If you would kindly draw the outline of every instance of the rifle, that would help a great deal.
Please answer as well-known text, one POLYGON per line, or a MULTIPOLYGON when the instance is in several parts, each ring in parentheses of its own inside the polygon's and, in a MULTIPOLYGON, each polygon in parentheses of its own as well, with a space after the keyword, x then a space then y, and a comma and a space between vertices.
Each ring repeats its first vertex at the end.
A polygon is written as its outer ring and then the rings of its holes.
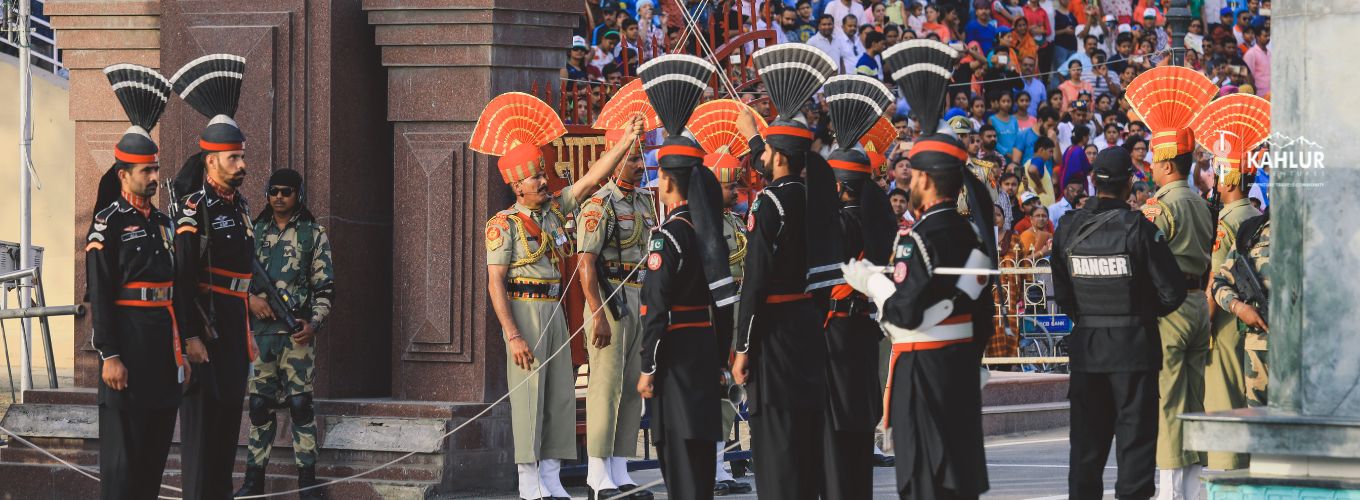
POLYGON ((291 313, 296 305, 295 297, 285 291, 280 290, 268 281, 268 275, 258 261, 252 257, 253 270, 252 275, 252 286, 265 293, 267 302, 275 318, 288 325, 291 333, 297 333, 303 330, 303 324, 291 313))
POLYGON ((1235 256, 1231 272, 1234 279, 1234 288, 1238 293, 1240 300, 1255 307, 1262 318, 1268 321, 1268 295, 1259 278, 1247 257, 1244 253, 1238 252, 1235 256))

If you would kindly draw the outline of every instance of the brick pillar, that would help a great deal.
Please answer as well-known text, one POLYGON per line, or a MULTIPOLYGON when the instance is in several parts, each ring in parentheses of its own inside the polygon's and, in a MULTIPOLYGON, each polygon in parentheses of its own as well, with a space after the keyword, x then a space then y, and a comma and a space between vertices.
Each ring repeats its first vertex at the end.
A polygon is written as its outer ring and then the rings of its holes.
POLYGON ((394 398, 479 403, 491 402, 506 392, 504 343, 487 295, 483 225, 490 216, 514 202, 489 157, 471 152, 466 146, 481 110, 490 98, 506 91, 528 91, 533 82, 555 82, 582 6, 573 0, 475 0, 451 3, 431 0, 363 0, 388 74, 388 119, 393 125, 393 163, 395 199, 393 285, 393 394, 394 398))
MULTIPOLYGON (((85 295, 85 278, 84 239, 92 217, 99 177, 113 164, 113 148, 129 124, 102 71, 108 64, 133 63, 155 68, 160 66, 160 2, 156 0, 115 0, 97 3, 66 0, 49 0, 44 7, 60 37, 66 65, 70 72, 70 118, 75 121, 75 232, 72 243, 75 247, 75 296, 79 302, 85 295)), ((75 384, 80 387, 95 387, 99 376, 98 359, 90 343, 90 323, 88 317, 75 320, 74 348, 75 384)), ((159 126, 152 134, 159 137, 159 126)))

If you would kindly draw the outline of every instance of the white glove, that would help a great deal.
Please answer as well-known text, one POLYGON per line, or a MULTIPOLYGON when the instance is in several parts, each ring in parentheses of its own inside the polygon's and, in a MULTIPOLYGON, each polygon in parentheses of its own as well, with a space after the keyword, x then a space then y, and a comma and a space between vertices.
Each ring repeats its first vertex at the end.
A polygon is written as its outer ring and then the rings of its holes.
POLYGON ((874 265, 863 259, 853 259, 840 266, 846 283, 856 290, 862 293, 869 294, 869 281, 872 276, 879 273, 874 265))

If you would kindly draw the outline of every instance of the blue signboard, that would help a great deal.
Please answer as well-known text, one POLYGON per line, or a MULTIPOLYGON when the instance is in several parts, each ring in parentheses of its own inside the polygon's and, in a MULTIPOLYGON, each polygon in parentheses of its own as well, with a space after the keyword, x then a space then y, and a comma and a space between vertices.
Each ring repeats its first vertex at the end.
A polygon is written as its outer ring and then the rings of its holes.
POLYGON ((1027 317, 1023 329, 1025 333, 1042 333, 1046 331, 1048 333, 1070 333, 1073 325, 1071 321, 1066 315, 1058 314, 1052 314, 1050 315, 1037 315, 1027 317))

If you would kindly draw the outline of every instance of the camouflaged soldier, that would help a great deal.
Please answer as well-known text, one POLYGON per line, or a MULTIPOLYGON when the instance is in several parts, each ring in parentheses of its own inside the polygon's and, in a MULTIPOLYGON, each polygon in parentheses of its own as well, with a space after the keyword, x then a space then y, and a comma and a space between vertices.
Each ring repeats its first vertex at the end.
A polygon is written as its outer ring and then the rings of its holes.
MULTIPOLYGON (((286 293, 298 307, 291 312, 304 326, 296 333, 270 310, 264 291, 253 290, 249 300, 253 331, 260 354, 253 363, 253 376, 248 380, 250 430, 245 481, 236 496, 263 494, 265 473, 277 426, 276 409, 287 408, 292 422, 292 441, 300 488, 316 485, 317 431, 312 397, 314 374, 314 336, 330 312, 334 277, 330 246, 326 230, 302 203, 302 176, 293 169, 275 171, 269 181, 267 206, 254 221, 256 258, 267 273, 268 280, 282 293, 286 293)), ((319 498, 319 489, 300 492, 301 498, 319 498)))
POLYGON ((1270 225, 1268 215, 1261 215, 1243 222, 1237 234, 1236 244, 1222 266, 1216 270, 1213 280, 1214 301, 1221 307, 1235 316, 1243 333, 1245 354, 1244 365, 1244 380, 1246 396, 1250 406, 1265 406, 1267 402, 1268 363, 1267 350, 1268 328, 1266 315, 1257 308, 1265 302, 1252 304, 1257 300, 1245 300, 1240 294, 1246 290, 1239 283, 1250 272, 1262 287, 1263 296, 1258 299, 1268 301, 1269 291, 1271 287, 1268 270, 1270 263, 1270 225), (1239 266, 1237 256, 1245 254, 1251 268, 1243 269, 1239 266))
MULTIPOLYGON (((627 473, 627 458, 635 456, 642 411, 641 396, 634 390, 641 372, 641 325, 639 315, 641 285, 646 272, 639 267, 646 254, 649 234, 658 221, 651 193, 635 189, 643 174, 640 142, 627 146, 625 159, 617 169, 614 181, 605 185, 581 206, 576 229, 579 260, 578 271, 585 297, 584 317, 590 373, 586 397, 586 448, 588 459, 587 486, 600 497, 614 496, 624 486, 637 486, 627 473), (607 304, 604 300, 611 292, 615 294, 607 304)), ((612 130, 605 134, 607 147, 612 149, 624 135, 624 130, 612 130)))
POLYGON ((562 279, 558 264, 571 250, 566 228, 566 215, 575 212, 581 200, 591 195, 622 159, 628 146, 637 141, 643 127, 640 119, 629 126, 620 141, 595 161, 581 178, 555 195, 549 192, 545 161, 541 148, 567 132, 559 119, 525 119, 528 112, 556 118, 556 113, 544 102, 523 93, 507 93, 494 98, 484 109, 475 128, 470 147, 480 153, 498 156, 497 167, 515 197, 515 204, 491 217, 484 227, 489 298, 505 340, 507 382, 510 392, 512 432, 520 498, 570 498, 560 480, 561 460, 576 459, 574 376, 569 355, 556 355, 571 338, 561 307, 562 279))

